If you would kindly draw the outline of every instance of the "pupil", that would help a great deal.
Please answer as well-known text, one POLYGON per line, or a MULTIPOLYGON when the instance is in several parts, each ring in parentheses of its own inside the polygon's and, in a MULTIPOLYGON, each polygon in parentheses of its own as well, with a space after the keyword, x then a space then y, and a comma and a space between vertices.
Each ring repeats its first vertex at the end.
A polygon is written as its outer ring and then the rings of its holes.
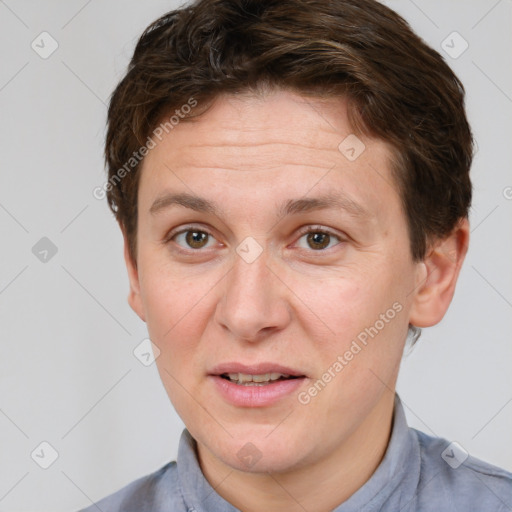
POLYGON ((329 239, 330 235, 325 233, 320 233, 316 232, 318 233, 310 233, 308 236, 308 241, 313 249, 321 249, 327 247, 329 243, 329 239))
POLYGON ((194 248, 199 248, 203 246, 203 243, 206 239, 207 235, 208 234, 203 232, 189 231, 186 236, 186 240, 188 245, 194 248))

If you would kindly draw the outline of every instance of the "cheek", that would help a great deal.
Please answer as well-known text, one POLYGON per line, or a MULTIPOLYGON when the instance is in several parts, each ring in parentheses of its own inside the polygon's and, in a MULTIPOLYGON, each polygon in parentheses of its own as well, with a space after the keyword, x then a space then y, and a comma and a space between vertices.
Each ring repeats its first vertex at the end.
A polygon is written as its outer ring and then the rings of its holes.
POLYGON ((146 312, 146 320, 149 337, 161 351, 156 363, 162 382, 173 405, 180 417, 186 422, 191 422, 198 414, 202 414, 197 402, 190 397, 197 396, 198 374, 197 356, 198 348, 209 314, 207 296, 200 300, 206 292, 195 280, 189 281, 164 272, 146 273, 141 290, 146 312))
POLYGON ((407 286, 390 272, 380 272, 369 275, 369 273, 349 276, 317 282, 314 287, 303 288, 304 294, 309 300, 305 303, 314 311, 317 321, 310 324, 309 335, 319 362, 320 377, 331 378, 323 372, 330 372, 337 376, 331 379, 340 385, 330 386, 331 392, 344 394, 350 389, 352 394, 357 387, 362 393, 369 387, 380 386, 378 379, 388 382, 394 373, 401 356, 408 326, 404 290, 407 286))
POLYGON ((391 287, 398 285, 382 273, 373 275, 361 274, 357 275, 354 273, 328 279, 311 281, 303 280, 296 290, 298 296, 303 298, 304 306, 312 312, 317 320, 316 325, 322 326, 322 336, 327 331, 329 337, 335 339, 335 345, 353 338, 366 327, 373 324, 379 319, 379 315, 387 311, 399 297, 399 290, 391 287))
POLYGON ((215 282, 209 283, 206 277, 202 278, 187 279, 164 265, 152 264, 148 262, 141 275, 141 296, 145 311, 147 327, 152 341, 157 344, 162 351, 168 350, 171 345, 177 345, 172 348, 179 350, 181 343, 185 340, 193 340, 192 331, 200 332, 208 302, 205 296, 206 292, 215 282), (174 342, 180 339, 180 344, 174 342))

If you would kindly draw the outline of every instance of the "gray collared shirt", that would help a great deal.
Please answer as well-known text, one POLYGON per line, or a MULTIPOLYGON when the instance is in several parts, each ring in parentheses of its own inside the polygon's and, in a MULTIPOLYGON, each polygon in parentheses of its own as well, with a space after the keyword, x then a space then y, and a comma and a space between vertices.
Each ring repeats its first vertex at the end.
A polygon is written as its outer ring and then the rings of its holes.
MULTIPOLYGON (((384 458, 370 479, 346 501, 335 508, 333 512, 483 512, 512 512, 512 473, 486 463, 466 454, 462 449, 443 439, 431 437, 408 426, 400 399, 396 394, 392 432, 384 458)), ((198 463, 195 441, 185 428, 180 439, 177 461, 169 463, 157 471, 135 481, 82 512, 240 512, 236 508, 217 494, 205 478, 198 463)))

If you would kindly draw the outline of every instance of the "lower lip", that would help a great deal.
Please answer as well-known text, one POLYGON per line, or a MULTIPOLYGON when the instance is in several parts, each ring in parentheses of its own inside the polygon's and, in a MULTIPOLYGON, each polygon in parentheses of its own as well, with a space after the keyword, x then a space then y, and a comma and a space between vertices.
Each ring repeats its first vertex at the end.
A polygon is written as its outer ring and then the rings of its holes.
POLYGON ((279 380, 269 384, 261 385, 239 385, 219 376, 209 376, 224 399, 234 405, 241 407, 262 407, 271 405, 294 392, 305 382, 305 376, 287 380, 279 380))

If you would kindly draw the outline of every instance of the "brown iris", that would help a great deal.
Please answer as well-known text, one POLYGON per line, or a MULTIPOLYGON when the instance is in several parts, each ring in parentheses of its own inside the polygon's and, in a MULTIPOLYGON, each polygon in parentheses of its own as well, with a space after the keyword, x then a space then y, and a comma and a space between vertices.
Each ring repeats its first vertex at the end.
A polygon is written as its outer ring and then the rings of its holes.
POLYGON ((330 235, 326 233, 316 232, 312 232, 307 235, 307 241, 311 248, 316 250, 323 249, 329 245, 330 239, 330 235))
POLYGON ((189 246, 195 249, 201 249, 208 240, 208 233, 203 232, 199 231, 188 231, 186 235, 186 241, 189 246))

